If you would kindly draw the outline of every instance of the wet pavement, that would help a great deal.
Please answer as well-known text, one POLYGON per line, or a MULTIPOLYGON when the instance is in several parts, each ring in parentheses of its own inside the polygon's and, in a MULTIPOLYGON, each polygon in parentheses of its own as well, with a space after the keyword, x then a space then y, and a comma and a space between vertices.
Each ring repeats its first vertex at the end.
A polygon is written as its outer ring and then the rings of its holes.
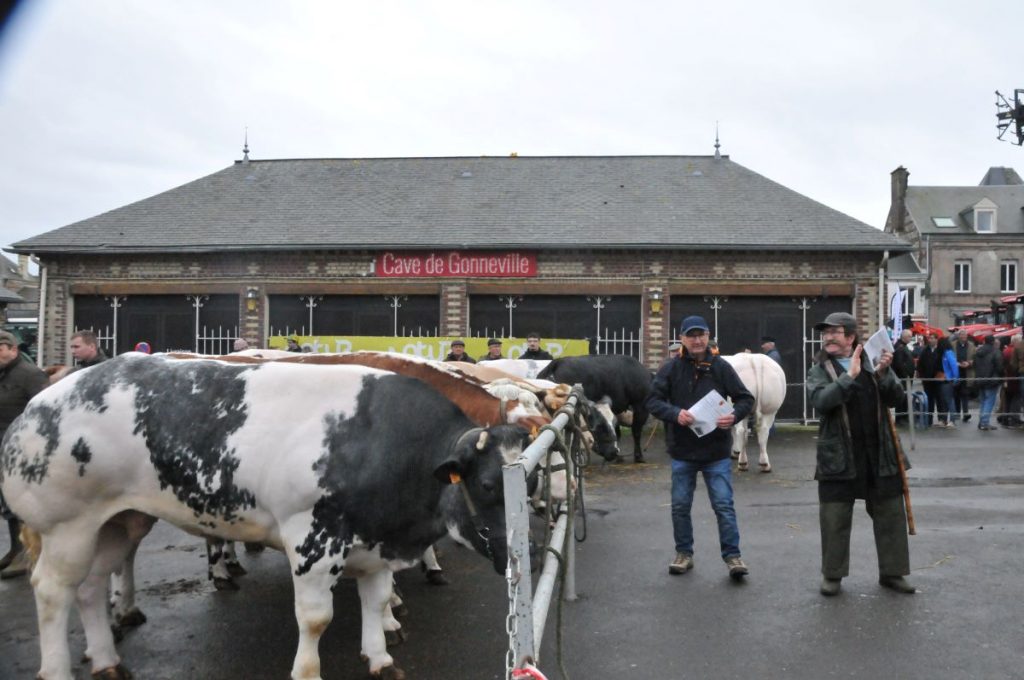
MULTIPOLYGON (((562 646, 568 678, 584 678, 1024 678, 1024 582, 1020 576, 1024 525, 1024 431, 979 432, 970 422, 959 429, 919 432, 910 478, 918 535, 911 538, 912 581, 920 592, 908 597, 878 587, 871 526, 860 502, 855 514, 851 571, 838 598, 822 598, 817 589, 820 581, 816 486, 813 481, 814 431, 797 427, 779 427, 770 444, 774 473, 735 473, 734 480, 742 550, 752 572, 744 584, 732 583, 718 554, 716 523, 701 484, 694 502, 696 568, 684 576, 669 576, 666 569, 673 555, 669 509, 669 469, 659 434, 653 437, 647 464, 594 465, 587 471, 587 540, 578 546, 578 601, 564 604, 562 646)), ((206 578, 203 543, 160 522, 140 547, 138 604, 150 619, 118 644, 125 663, 139 680, 188 679, 258 680, 288 678, 297 637, 286 560, 274 551, 240 557, 249 571, 238 592, 217 592, 206 578)), ((506 586, 487 561, 445 541, 440 556, 452 584, 431 587, 416 569, 398 575, 411 612, 404 622, 410 640, 391 651, 411 680, 504 678, 506 586)), ((0 679, 34 677, 39 663, 33 600, 27 579, 0 582, 0 679)), ((344 580, 335 591, 335 618, 321 644, 324 680, 367 677, 366 666, 359 660, 358 605, 354 582, 344 580)), ((555 650, 555 611, 551 611, 540 666, 551 680, 560 677, 555 650)), ((76 617, 72 618, 72 657, 80 656, 86 644, 76 617)), ((87 666, 79 665, 77 678, 89 678, 87 666)))

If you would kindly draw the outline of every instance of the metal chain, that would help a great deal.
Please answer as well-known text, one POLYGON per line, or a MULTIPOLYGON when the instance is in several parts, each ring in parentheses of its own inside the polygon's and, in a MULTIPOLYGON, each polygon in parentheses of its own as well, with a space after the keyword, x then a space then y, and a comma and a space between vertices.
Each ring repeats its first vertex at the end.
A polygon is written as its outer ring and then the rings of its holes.
MULTIPOLYGON (((519 584, 521 576, 518 557, 509 549, 506 570, 507 594, 509 602, 509 609, 506 620, 506 630, 509 640, 506 655, 505 680, 511 680, 516 664, 515 654, 516 648, 515 640, 518 634, 518 618, 516 614, 519 597, 519 584)), ((514 532, 507 538, 511 547, 514 532)))

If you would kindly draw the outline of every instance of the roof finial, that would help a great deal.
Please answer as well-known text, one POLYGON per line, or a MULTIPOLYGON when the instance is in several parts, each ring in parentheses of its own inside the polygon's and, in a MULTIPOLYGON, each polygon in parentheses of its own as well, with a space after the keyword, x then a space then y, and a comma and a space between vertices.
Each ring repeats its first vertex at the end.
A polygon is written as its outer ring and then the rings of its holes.
POLYGON ((249 150, 247 138, 247 125, 245 128, 245 136, 243 150, 243 156, 242 163, 249 163, 249 150))
POLYGON ((715 142, 714 146, 715 150, 714 158, 717 160, 721 159, 719 137, 719 125, 717 120, 716 123, 716 135, 715 142))

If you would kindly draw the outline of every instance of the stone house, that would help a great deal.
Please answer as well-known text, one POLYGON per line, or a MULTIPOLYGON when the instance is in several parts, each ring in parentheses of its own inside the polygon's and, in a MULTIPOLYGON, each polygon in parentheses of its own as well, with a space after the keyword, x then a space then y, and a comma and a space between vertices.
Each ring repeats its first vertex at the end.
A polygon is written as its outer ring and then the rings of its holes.
POLYGON ((988 308, 995 299, 1021 292, 1021 264, 1024 259, 1024 183, 1014 168, 990 167, 978 186, 908 186, 909 171, 901 166, 891 173, 892 200, 884 231, 912 244, 912 250, 903 257, 896 270, 890 269, 891 277, 910 290, 910 313, 944 329, 955 323, 955 315, 965 311, 988 308))

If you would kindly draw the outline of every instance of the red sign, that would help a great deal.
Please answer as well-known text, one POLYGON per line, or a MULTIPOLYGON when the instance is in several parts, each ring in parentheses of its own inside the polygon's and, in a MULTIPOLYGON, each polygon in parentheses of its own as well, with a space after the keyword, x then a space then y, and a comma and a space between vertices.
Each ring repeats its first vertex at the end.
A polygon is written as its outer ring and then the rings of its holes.
POLYGON ((483 252, 461 251, 419 252, 399 252, 387 251, 380 254, 375 262, 375 276, 383 277, 419 278, 424 277, 535 277, 537 272, 536 254, 519 252, 483 252))

